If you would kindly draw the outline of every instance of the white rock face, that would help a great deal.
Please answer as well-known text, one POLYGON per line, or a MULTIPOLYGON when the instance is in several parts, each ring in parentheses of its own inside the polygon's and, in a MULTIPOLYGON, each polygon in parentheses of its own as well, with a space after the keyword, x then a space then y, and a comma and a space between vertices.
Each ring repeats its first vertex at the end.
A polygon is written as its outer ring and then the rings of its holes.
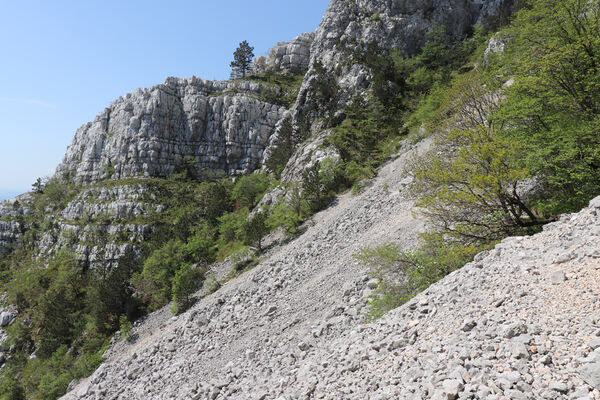
POLYGON ((308 68, 310 60, 310 49, 315 36, 314 32, 304 33, 293 39, 289 42, 279 42, 271 49, 266 57, 262 56, 256 58, 252 67, 252 71, 259 74, 268 72, 287 75, 296 75, 305 72, 308 68))
POLYGON ((167 78, 165 84, 146 89, 139 89, 116 100, 92 121, 79 128, 62 162, 57 169, 58 174, 70 172, 77 182, 89 183, 112 177, 113 179, 144 176, 165 177, 190 160, 198 174, 204 169, 212 171, 222 171, 228 174, 247 173, 260 166, 262 155, 275 126, 285 109, 259 100, 261 85, 257 83, 245 82, 232 83, 207 81, 193 77, 188 79, 167 78))

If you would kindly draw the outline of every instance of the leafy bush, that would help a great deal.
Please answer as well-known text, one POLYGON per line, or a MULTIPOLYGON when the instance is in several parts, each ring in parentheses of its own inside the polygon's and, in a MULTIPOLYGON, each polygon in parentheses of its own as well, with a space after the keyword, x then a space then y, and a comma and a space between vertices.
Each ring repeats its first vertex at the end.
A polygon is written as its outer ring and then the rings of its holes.
POLYGON ((173 310, 175 314, 179 314, 187 310, 193 303, 193 298, 192 296, 198 288, 199 283, 204 279, 203 272, 199 269, 194 267, 186 263, 181 265, 179 269, 176 272, 173 281, 173 294, 174 308, 173 310))
POLYGON ((121 335, 121 339, 127 341, 131 340, 132 336, 132 324, 130 320, 128 319, 126 315, 121 315, 119 319, 119 330, 121 335))
POLYGON ((266 222, 267 222, 268 213, 265 211, 261 211, 254 214, 243 226, 245 242, 246 244, 251 245, 256 244, 258 248, 258 253, 262 252, 262 240, 267 233, 269 232, 269 228, 266 222))
MULTIPOLYGON (((307 209, 308 207, 307 203, 302 198, 297 199, 298 208, 294 208, 294 206, 290 203, 297 200, 284 201, 277 206, 271 209, 271 212, 266 222, 270 230, 274 230, 279 227, 283 227, 287 235, 294 235, 297 233, 297 229, 303 220, 305 216, 309 214, 307 209)), ((291 196, 299 195, 297 194, 291 196)))
POLYGON ((280 176, 284 168, 294 151, 293 134, 293 125, 290 117, 286 115, 280 123, 274 143, 272 145, 272 152, 270 156, 266 161, 267 168, 278 176, 280 176))
POLYGON ((525 203, 519 190, 519 182, 528 177, 528 172, 517 164, 523 151, 519 144, 503 137, 491 126, 487 128, 481 126, 471 130, 454 130, 436 136, 436 147, 425 156, 414 160, 412 169, 416 178, 410 190, 417 200, 417 204, 427 218, 435 232, 446 235, 448 240, 469 244, 487 243, 549 222, 537 216, 525 203))
POLYGON ((156 309, 162 307, 170 301, 172 296, 171 290, 174 275, 183 262, 183 251, 184 243, 178 240, 173 239, 164 244, 161 248, 155 251, 145 260, 141 273, 135 274, 132 279, 134 285, 144 301, 149 304, 151 309, 156 309))
POLYGON ((231 197, 236 203, 236 208, 253 208, 260 200, 269 187, 270 183, 268 176, 261 174, 253 174, 245 176, 239 177, 232 190, 231 197))
POLYGON ((403 251, 398 245, 390 243, 371 248, 364 248, 358 253, 354 255, 358 260, 371 267, 372 275, 377 279, 378 284, 370 300, 367 319, 372 320, 379 318, 388 311, 401 305, 449 273, 461 267, 472 259, 477 252, 482 249, 471 246, 449 246, 440 236, 426 235, 420 248, 414 251, 403 251))
POLYGON ((514 75, 514 84, 507 91, 507 98, 497 117, 507 121, 510 135, 524 145, 523 155, 532 174, 541 179, 547 184, 547 190, 541 198, 538 207, 552 213, 578 210, 600 192, 600 67, 600 6, 597 1, 569 0, 532 0, 529 7, 523 8, 517 15, 512 26, 506 29, 503 35, 510 38, 505 56, 499 60, 497 68, 489 73, 514 75))
POLYGON ((218 229, 219 233, 219 241, 221 245, 243 239, 243 226, 247 218, 249 212, 247 208, 243 208, 231 213, 220 216, 218 229))

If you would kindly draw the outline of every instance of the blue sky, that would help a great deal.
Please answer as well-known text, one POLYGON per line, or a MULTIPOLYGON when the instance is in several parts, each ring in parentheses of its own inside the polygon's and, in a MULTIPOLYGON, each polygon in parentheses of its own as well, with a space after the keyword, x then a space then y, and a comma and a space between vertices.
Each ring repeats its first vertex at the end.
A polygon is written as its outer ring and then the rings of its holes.
POLYGON ((80 1, 16 1, 0 0, 0 135, 0 199, 14 193, 28 190, 37 177, 51 175, 62 157, 76 129, 91 119, 113 100, 138 88, 162 83, 167 76, 187 77, 193 75, 208 79, 228 79, 233 51, 243 39, 255 47, 255 55, 264 55, 276 42, 289 40, 301 33, 316 30, 329 0, 284 1, 280 0, 160 1, 90 0, 80 1))

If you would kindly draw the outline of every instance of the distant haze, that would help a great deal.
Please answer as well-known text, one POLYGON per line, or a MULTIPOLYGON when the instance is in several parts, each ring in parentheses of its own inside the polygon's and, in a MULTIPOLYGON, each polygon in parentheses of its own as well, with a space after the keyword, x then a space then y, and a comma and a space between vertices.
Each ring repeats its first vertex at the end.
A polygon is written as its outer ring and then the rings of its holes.
POLYGON ((27 190, 0 190, 0 201, 14 198, 16 196, 19 194, 20 194, 27 190))
POLYGON ((149 87, 163 82, 167 76, 188 77, 193 75, 207 79, 228 79, 233 52, 241 41, 246 40, 254 47, 255 56, 265 55, 276 42, 287 41, 304 32, 315 31, 328 4, 328 0, 283 1, 279 0, 257 0, 253 1, 227 0, 213 2, 189 0, 174 0, 169 2, 132 0, 126 2, 114 0, 96 1, 61 0, 56 2, 22 0, 2 3, 3 20, 0 26, 0 127, 0 199, 29 190, 37 178, 52 175, 78 127, 91 120, 113 100, 140 87, 149 87))

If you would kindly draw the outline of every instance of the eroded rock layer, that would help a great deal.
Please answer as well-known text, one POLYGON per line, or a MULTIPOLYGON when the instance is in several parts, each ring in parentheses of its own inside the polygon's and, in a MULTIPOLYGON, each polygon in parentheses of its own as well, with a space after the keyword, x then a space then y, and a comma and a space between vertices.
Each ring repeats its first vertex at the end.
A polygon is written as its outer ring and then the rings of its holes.
POLYGON ((260 100, 261 84, 249 82, 222 82, 206 81, 193 77, 188 79, 168 78, 164 84, 145 89, 139 89, 116 100, 92 121, 79 128, 62 162, 57 169, 58 174, 70 174, 77 182, 90 183, 109 178, 116 179, 128 177, 167 177, 178 168, 192 168, 196 173, 222 171, 227 174, 247 173, 260 166, 262 155, 275 126, 286 109, 260 100))

